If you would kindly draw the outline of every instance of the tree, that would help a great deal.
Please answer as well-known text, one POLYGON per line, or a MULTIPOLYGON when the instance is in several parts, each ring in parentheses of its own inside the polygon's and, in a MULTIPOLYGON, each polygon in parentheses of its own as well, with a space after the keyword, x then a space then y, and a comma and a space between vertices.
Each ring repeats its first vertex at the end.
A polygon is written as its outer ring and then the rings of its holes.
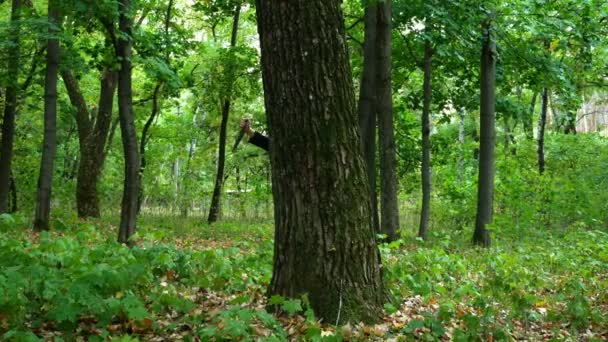
MULTIPOLYGON (((208 218, 208 223, 216 222, 219 219, 221 211, 221 196, 224 180, 225 156, 227 133, 227 127, 231 103, 232 84, 235 78, 234 69, 234 55, 231 55, 228 65, 227 77, 224 94, 225 98, 222 107, 222 115, 219 140, 216 178, 208 218)), ((241 8, 240 2, 236 7, 234 12, 233 23, 230 47, 233 48, 236 46, 237 40, 239 20, 241 8)))
POLYGON ((377 68, 377 105, 380 152, 381 196, 381 233, 386 234, 389 241, 396 240, 399 226, 398 189, 396 170, 396 154, 394 130, 394 119, 392 97, 392 37, 391 32, 392 5, 391 0, 385 0, 378 3, 377 56, 378 63, 377 68))
POLYGON ((365 0, 364 24, 363 61, 363 68, 361 80, 358 106, 359 126, 362 141, 368 179, 370 186, 370 196, 372 203, 372 215, 375 232, 380 232, 380 226, 378 214, 378 209, 376 183, 376 133, 377 119, 375 103, 376 105, 376 68, 377 60, 376 56, 377 18, 377 11, 378 7, 375 0, 365 0))
POLYGON ((473 242, 477 245, 485 247, 489 247, 491 242, 490 238, 490 234, 485 225, 492 223, 493 217, 493 194, 494 190, 495 158, 494 154, 495 146, 495 85, 496 49, 490 20, 488 19, 482 23, 482 43, 480 85, 480 144, 477 207, 476 224, 473 238, 473 242))
POLYGON ((9 197, 11 180, 11 170, 15 129, 15 120, 18 96, 18 80, 20 60, 19 58, 20 52, 20 12, 22 8, 21 0, 12 0, 11 21, 12 29, 10 33, 11 45, 10 51, 6 50, 7 60, 7 70, 11 78, 6 88, 5 97, 4 114, 2 128, 2 136, 0 150, 0 214, 8 212, 9 197))
POLYGON ((117 56, 120 62, 120 70, 118 76, 118 98, 119 114, 125 164, 125 173, 118 241, 129 245, 129 238, 135 233, 136 227, 139 187, 139 158, 137 146, 137 136, 135 128, 132 101, 132 64, 131 60, 132 40, 132 33, 131 0, 123 0, 118 2, 119 24, 119 30, 123 33, 119 37, 117 43, 117 56))
MULTIPOLYGON (((422 190, 422 204, 419 229, 418 236, 426 240, 428 235, 428 229, 430 213, 431 187, 431 165, 430 161, 431 157, 430 128, 430 116, 432 96, 432 63, 433 49, 430 37, 425 40, 424 47, 424 60, 423 64, 424 74, 423 93, 422 130, 422 161, 421 168, 422 190)), ((427 19, 427 28, 430 24, 427 19)), ((464 123, 462 129, 464 132, 464 123)))
POLYGON ((296 0, 287 2, 270 0, 256 0, 256 6, 262 56, 262 66, 268 124, 272 139, 269 152, 271 161, 275 218, 275 245, 273 274, 268 294, 295 297, 307 294, 315 313, 328 322, 335 323, 379 320, 384 295, 379 256, 374 235, 368 186, 357 127, 357 115, 340 0, 296 0))
POLYGON ((538 164, 539 174, 542 175, 545 170, 545 158, 544 149, 545 131, 547 115, 548 107, 548 88, 544 87, 542 92, 541 99, 541 110, 539 118, 538 127, 537 151, 538 159, 538 164))
POLYGON ((34 228, 37 230, 49 230, 49 219, 51 207, 52 182, 53 178, 54 162, 57 144, 56 135, 57 101, 57 83, 59 63, 59 40, 58 35, 60 22, 59 9, 59 0, 49 0, 48 5, 49 36, 47 46, 47 55, 45 85, 44 106, 44 133, 42 153, 42 157, 38 182, 38 187, 36 207, 36 212, 34 220, 34 228))
MULTIPOLYGON (((146 152, 146 148, 150 138, 150 128, 160 113, 161 109, 161 97, 163 89, 166 83, 166 80, 158 80, 154 88, 152 98, 152 109, 150 114, 144 125, 141 135, 139 148, 140 150, 140 171, 139 175, 140 179, 139 183, 138 206, 138 212, 139 214, 144 197, 143 175, 147 166, 146 152)), ((171 39, 169 34, 171 25, 171 18, 174 2, 173 0, 169 0, 164 18, 164 27, 163 38, 165 46, 164 53, 164 69, 169 70, 171 63, 171 39)))
POLYGON ((100 92, 98 106, 95 110, 89 110, 78 81, 71 71, 65 68, 61 72, 63 80, 72 104, 76 110, 76 118, 80 149, 80 161, 78 169, 76 197, 78 217, 100 217, 100 209, 97 188, 97 184, 100 177, 106 154, 106 147, 112 119, 112 110, 117 80, 117 73, 107 67, 101 74, 100 85, 100 92))

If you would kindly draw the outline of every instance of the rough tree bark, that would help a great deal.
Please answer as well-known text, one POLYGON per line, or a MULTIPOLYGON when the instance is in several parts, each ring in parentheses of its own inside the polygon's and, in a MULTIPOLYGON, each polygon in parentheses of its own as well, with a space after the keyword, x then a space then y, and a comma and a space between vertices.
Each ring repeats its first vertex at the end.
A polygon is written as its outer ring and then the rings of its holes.
POLYGON ((316 314, 327 322, 334 324, 361 321, 371 322, 379 319, 384 296, 379 255, 374 234, 368 185, 358 132, 356 107, 340 0, 295 0, 291 1, 257 0, 256 6, 261 46, 265 101, 269 128, 272 139, 269 150, 272 170, 275 228, 274 267, 268 294, 297 297, 306 293, 316 314))
POLYGON ((47 54, 45 84, 44 111, 44 132, 41 163, 38 185, 36 208, 34 223, 34 229, 40 231, 49 229, 49 221, 51 206, 52 185, 54 165, 57 144, 56 139, 57 93, 57 85, 60 49, 58 35, 59 31, 60 19, 58 5, 56 0, 49 0, 48 5, 49 37, 47 44, 47 54))
POLYGON ((61 70, 62 77, 71 102, 76 109, 76 119, 80 151, 80 161, 77 176, 77 182, 76 199, 78 216, 82 218, 91 217, 100 217, 100 209, 97 188, 97 184, 104 164, 109 133, 112 120, 112 107, 117 84, 117 72, 107 69, 102 72, 100 83, 100 95, 97 109, 90 112, 77 80, 69 69, 61 70))
POLYGON ((17 106, 18 92, 18 80, 20 60, 20 35, 19 16, 23 3, 19 0, 12 0, 11 25, 13 25, 10 35, 11 45, 10 50, 6 51, 7 59, 7 72, 11 76, 11 80, 6 87, 4 111, 2 130, 2 137, 0 149, 0 214, 8 212, 8 207, 10 188, 10 178, 13 152, 13 148, 15 129, 15 119, 17 106))
POLYGON ((380 233, 376 180, 376 128, 377 124, 375 108, 376 94, 375 80, 376 74, 376 65, 377 61, 376 54, 377 20, 377 5, 375 0, 365 0, 366 4, 364 18, 365 29, 364 33, 363 54, 363 67, 358 108, 360 136, 361 135, 364 157, 366 164, 367 175, 370 186, 370 196, 372 204, 372 215, 375 232, 380 233))
POLYGON ((125 175, 118 240, 121 243, 129 244, 129 238, 136 232, 136 223, 139 188, 139 158, 137 144, 137 136, 135 128, 132 101, 132 68, 131 64, 132 40, 132 19, 130 16, 131 0, 123 0, 118 3, 119 21, 119 29, 123 34, 118 38, 117 47, 117 56, 120 61, 120 70, 118 76, 118 98, 119 114, 125 164, 125 175))
POLYGON ((423 102, 422 123, 422 163, 421 168, 422 190, 422 204, 419 229, 418 236, 426 240, 428 236, 428 229, 430 213, 431 185, 431 164, 430 121, 430 116, 432 96, 432 64, 433 48, 430 39, 425 40, 424 57, 424 61, 423 65, 424 71, 423 94, 424 98, 423 102))
POLYGON ((493 217, 493 196, 494 190, 495 158, 494 154, 495 150, 495 79, 496 49, 490 21, 485 21, 482 26, 483 35, 482 40, 480 93, 480 142, 478 188, 478 197, 476 221, 473 242, 477 245, 485 247, 489 247, 491 242, 489 230, 485 226, 492 223, 493 217))
POLYGON ((538 162, 539 174, 543 174, 545 170, 544 142, 545 136, 545 131, 547 114, 548 106, 548 88, 544 87, 541 98, 541 111, 539 119, 538 128, 538 144, 537 148, 538 162))
POLYGON ((380 231, 387 236, 387 241, 396 240, 399 226, 398 191, 398 186, 396 170, 396 148, 394 132, 394 119, 392 97, 392 45, 391 24, 392 12, 391 0, 385 0, 378 3, 377 38, 377 77, 376 81, 377 91, 377 107, 380 156, 381 202, 381 208, 380 231))
MULTIPOLYGON (((216 178, 209 211, 208 219, 208 223, 214 223, 220 218, 221 212, 221 197, 224 180, 225 166, 225 156, 227 133, 227 126, 229 117, 231 102, 232 83, 234 82, 234 66, 230 65, 227 73, 225 90, 224 94, 225 98, 222 107, 222 117, 220 129, 216 178)), ((230 46, 231 48, 235 47, 237 42, 238 29, 241 7, 240 2, 236 7, 233 19, 233 23, 230 46)), ((235 63, 232 59, 229 63, 235 63)))

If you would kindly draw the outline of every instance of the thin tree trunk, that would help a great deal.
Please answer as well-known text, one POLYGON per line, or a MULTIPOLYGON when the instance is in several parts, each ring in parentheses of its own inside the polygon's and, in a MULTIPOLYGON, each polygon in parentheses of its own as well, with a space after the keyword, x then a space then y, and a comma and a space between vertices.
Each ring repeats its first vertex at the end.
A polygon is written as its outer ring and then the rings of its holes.
POLYGON ((431 178, 431 153, 430 130, 430 116, 432 96, 432 63, 433 49, 429 38, 425 41, 424 72, 424 80, 423 89, 424 97, 422 119, 422 163, 421 167, 422 189, 422 204, 418 236, 426 240, 428 236, 428 229, 430 213, 431 187, 432 187, 431 178))
MULTIPOLYGON (((149 142, 150 136, 149 130, 157 117, 160 113, 160 105, 159 103, 164 81, 159 81, 154 89, 152 98, 153 104, 151 113, 142 130, 140 141, 140 158, 139 189, 137 205, 137 212, 140 213, 144 197, 144 186, 143 177, 147 163, 145 155, 147 144, 149 142)), ((164 30, 164 37, 166 49, 165 50, 165 61, 166 65, 170 65, 171 40, 170 40, 169 35, 171 20, 171 14, 173 7, 174 1, 170 0, 165 13, 164 30)))
POLYGON ((10 185, 10 177, 11 171, 15 130, 15 120, 17 107, 18 91, 18 82, 20 59, 20 27, 19 20, 22 4, 20 0, 12 0, 11 21, 12 28, 10 34, 11 45, 10 49, 6 51, 7 59, 7 70, 9 75, 11 75, 11 79, 6 88, 5 97, 4 113, 2 129, 2 137, 0 149, 0 214, 8 212, 8 208, 10 185))
POLYGON ((44 133, 41 164, 39 177, 35 218, 34 219, 34 228, 39 231, 48 230, 51 205, 52 186, 55 154, 57 145, 56 136, 57 94, 57 84, 59 61, 59 40, 58 38, 60 21, 57 0, 49 0, 48 5, 49 35, 47 51, 47 59, 45 83, 44 124, 44 133))
POLYGON ((458 140, 459 144, 458 167, 458 184, 462 186, 464 171, 464 156, 465 132, 465 125, 466 111, 464 105, 459 112, 459 138, 458 140))
POLYGON ((10 181, 10 189, 11 199, 9 205, 10 203, 10 213, 14 213, 18 211, 18 205, 17 188, 16 181, 14 177, 11 172, 10 181))
POLYGON ((396 240, 399 226, 398 191, 398 186, 396 170, 396 148, 394 132, 394 117, 392 99, 392 67, 391 4, 391 0, 387 0, 378 3, 377 56, 378 61, 377 68, 377 106, 379 134, 380 156, 381 200, 381 233, 386 234, 388 241, 396 240))
POLYGON ((526 136, 527 140, 533 140, 534 137, 533 132, 533 119, 535 110, 535 106, 537 101, 538 93, 534 91, 533 96, 530 105, 530 107, 528 117, 524 119, 524 129, 526 136))
POLYGON ((378 199, 376 183, 376 113, 375 109, 376 93, 375 84, 377 56, 376 58, 377 16, 377 6, 375 1, 371 0, 365 0, 366 4, 364 18, 365 28, 363 50, 364 51, 362 76, 361 80, 358 110, 359 118, 359 125, 368 179, 370 186, 370 196, 372 204, 372 215, 375 232, 380 233, 380 229, 378 211, 378 199))
POLYGON ((268 294, 296 298, 306 293, 316 315, 331 324, 362 321, 371 322, 380 320, 384 295, 379 255, 374 234, 369 191, 360 139, 357 133, 357 117, 353 85, 340 0, 295 0, 291 1, 257 0, 256 6, 261 47, 265 102, 270 133, 272 137, 269 151, 271 162, 275 220, 274 267, 268 294))
POLYGON ((477 245, 485 247, 489 247, 491 242, 490 233, 486 226, 492 223, 493 219, 493 196, 494 190, 495 158, 494 154, 495 148, 495 81, 496 49, 491 27, 489 21, 482 24, 483 33, 482 52, 481 56, 480 113, 481 120, 480 127, 480 144, 477 211, 475 231, 473 238, 473 242, 477 245))
POLYGON ((543 174, 545 170, 544 142, 545 136, 545 131, 547 115, 548 105, 548 88, 544 87, 541 99, 541 111, 539 119, 538 130, 538 145, 537 149, 539 174, 543 174))
POLYGON ((149 131, 160 110, 159 105, 159 97, 161 89, 163 84, 160 81, 156 86, 153 93, 152 100, 152 109, 151 113, 143 127, 141 136, 140 141, 139 150, 140 148, 139 156, 140 154, 139 188, 137 210, 138 214, 141 210, 141 207, 144 196, 143 175, 147 166, 147 161, 145 155, 147 144, 150 138, 150 134, 149 131))
POLYGON ((120 243, 130 244, 129 239, 136 231, 136 225, 139 189, 139 158, 137 146, 137 137, 135 128, 132 101, 132 68, 131 64, 132 40, 132 19, 130 16, 131 4, 131 0, 123 0, 118 4, 119 20, 119 29, 123 34, 119 38, 117 44, 117 54, 121 62, 121 66, 118 77, 118 97, 119 113, 125 165, 125 175, 123 195, 121 207, 121 217, 119 229, 118 240, 120 243))
MULTIPOLYGON (((227 85, 225 93, 226 98, 223 103, 222 110, 222 118, 220 130, 216 178, 208 218, 208 223, 214 223, 220 218, 221 212, 221 197, 224 180, 225 164, 225 156, 227 133, 227 127, 231 103, 232 84, 234 81, 234 66, 230 64, 227 79, 227 85)), ((235 48, 237 41, 238 29, 241 7, 240 2, 236 7, 233 19, 233 23, 230 47, 235 48)), ((232 60, 228 63, 235 63, 232 60)))

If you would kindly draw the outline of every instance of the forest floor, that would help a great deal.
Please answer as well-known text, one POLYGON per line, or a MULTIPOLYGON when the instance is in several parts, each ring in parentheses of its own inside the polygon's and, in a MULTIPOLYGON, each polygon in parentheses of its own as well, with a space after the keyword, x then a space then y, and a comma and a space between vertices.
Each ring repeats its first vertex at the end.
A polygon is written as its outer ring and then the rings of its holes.
POLYGON ((303 298, 271 298, 284 311, 280 316, 266 312, 265 290, 271 276, 272 260, 272 227, 268 224, 222 223, 210 227, 198 220, 173 217, 142 217, 134 248, 129 249, 115 243, 116 227, 103 220, 91 223, 75 220, 57 220, 51 233, 32 233, 20 218, 4 216, 0 222, 0 329, 5 340, 28 341, 114 340, 119 341, 299 340, 324 341, 357 340, 485 340, 608 340, 608 235, 605 231, 576 228, 558 231, 497 231, 492 249, 484 250, 470 246, 468 231, 437 231, 427 243, 411 237, 381 246, 385 267, 385 281, 394 301, 386 304, 382 324, 368 326, 355 321, 338 327, 317 320, 303 298))

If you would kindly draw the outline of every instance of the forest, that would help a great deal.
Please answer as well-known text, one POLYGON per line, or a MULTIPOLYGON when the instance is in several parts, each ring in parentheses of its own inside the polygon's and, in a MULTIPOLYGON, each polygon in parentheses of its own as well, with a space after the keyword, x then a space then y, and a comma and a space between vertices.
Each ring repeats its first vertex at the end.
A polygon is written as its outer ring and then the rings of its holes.
POLYGON ((0 0, 0 340, 14 341, 608 341, 608 0, 0 0))

